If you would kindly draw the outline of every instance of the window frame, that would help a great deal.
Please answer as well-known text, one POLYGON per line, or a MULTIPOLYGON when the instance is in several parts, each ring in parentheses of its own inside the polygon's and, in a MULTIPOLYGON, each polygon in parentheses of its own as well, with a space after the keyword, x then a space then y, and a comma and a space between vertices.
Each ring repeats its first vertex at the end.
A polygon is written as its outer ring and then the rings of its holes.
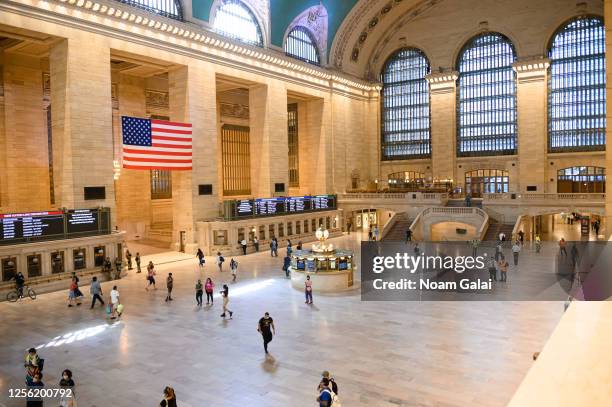
MULTIPOLYGON (((431 73, 431 65, 427 56, 423 50, 415 47, 404 47, 397 50, 390 55, 385 62, 381 70, 380 79, 382 86, 380 97, 381 108, 380 113, 380 124, 381 128, 380 143, 380 153, 381 161, 389 161, 423 159, 431 158, 431 94, 429 84, 425 77, 431 73), (427 116, 417 116, 417 120, 427 119, 427 128, 421 127, 404 131, 405 135, 417 134, 426 130, 427 136, 426 142, 421 138, 415 144, 420 152, 394 155, 386 152, 387 148, 410 146, 410 141, 416 140, 389 141, 385 141, 385 137, 402 131, 402 129, 398 130, 385 130, 387 123, 386 116, 390 109, 407 109, 413 112, 418 109, 424 107, 425 103, 419 103, 419 97, 426 92, 427 116), (389 75, 388 69, 392 63, 400 60, 402 53, 408 53, 410 52, 414 53, 416 58, 420 57, 425 64, 423 67, 426 73, 422 78, 418 78, 393 81, 385 83, 385 75, 389 75), (403 101, 408 103, 396 106, 386 106, 386 103, 392 104, 392 101, 386 99, 385 90, 393 85, 402 87, 410 85, 416 85, 413 87, 425 86, 422 90, 407 93, 401 92, 396 96, 403 96, 403 101)), ((409 120, 404 116, 399 119, 404 119, 409 120)))
MULTIPOLYGON (((517 97, 517 85, 516 74, 511 65, 517 60, 517 53, 513 42, 508 37, 501 33, 493 31, 476 34, 464 44, 457 56, 456 67, 459 74, 456 85, 456 157, 475 157, 509 155, 516 155, 518 151, 517 97), (500 117, 500 119, 490 123, 486 123, 486 118, 497 117, 497 113, 507 112, 510 108, 506 106, 496 109, 474 109, 471 114, 481 119, 479 123, 462 125, 462 115, 470 114, 462 111, 462 91, 465 86, 462 81, 470 77, 478 77, 474 73, 480 76, 490 73, 497 73, 497 80, 501 75, 502 70, 512 73, 512 82, 508 81, 493 82, 493 84, 512 84, 512 92, 499 95, 472 96, 468 101, 482 102, 486 103, 490 101, 507 99, 509 95, 515 116, 508 121, 501 121, 509 117, 500 117), (512 54, 512 61, 508 66, 489 68, 481 68, 462 72, 461 68, 464 61, 464 57, 469 50, 476 47, 475 43, 479 40, 488 36, 497 36, 510 47, 512 54), (470 138, 462 137, 462 130, 471 128, 504 127, 505 125, 514 129, 508 134, 480 135, 470 138), (509 143, 514 148, 495 148, 468 150, 462 151, 462 141, 474 139, 476 144, 488 144, 494 146, 502 146, 509 143)), ((476 91, 482 92, 487 86, 474 80, 471 88, 476 91)))
POLYGON ((321 53, 317 42, 312 32, 302 25, 295 25, 289 32, 285 40, 284 51, 287 56, 294 58, 313 65, 320 66, 321 64, 321 53), (294 39, 294 41, 301 43, 303 46, 302 50, 308 50, 310 45, 314 51, 314 59, 291 52, 288 48, 290 44, 290 39, 294 39), (303 33, 309 41, 309 43, 303 39, 291 35, 297 31, 303 33))
POLYGON ((183 5, 180 0, 166 0, 164 1, 169 4, 173 2, 177 12, 173 12, 166 9, 162 9, 145 3, 152 2, 149 0, 113 0, 120 3, 146 11, 154 14, 180 21, 184 21, 183 5))
MULTIPOLYGON (((213 17, 211 23, 212 30, 216 33, 227 38, 249 45, 263 48, 265 43, 264 35, 264 31, 259 19, 253 10, 244 2, 240 0, 221 0, 215 8, 213 17), (256 28, 256 33, 257 39, 254 41, 241 37, 238 35, 215 26, 218 17, 220 12, 227 12, 222 7, 233 4, 237 5, 246 11, 250 18, 256 28)), ((242 18, 238 16, 234 16, 234 18, 242 18)))
MULTIPOLYGON (((548 70, 547 117, 547 152, 552 153, 575 152, 605 151, 606 143, 606 84, 605 35, 606 31, 603 16, 588 14, 573 17, 567 20, 556 29, 549 41, 547 47, 547 55, 551 62, 548 70), (555 62, 560 61, 575 60, 579 62, 587 62, 592 68, 599 54, 594 54, 585 57, 584 55, 557 59, 553 59, 553 47, 558 37, 563 33, 568 31, 573 23, 587 19, 598 19, 603 30, 603 45, 604 49, 603 58, 603 67, 601 71, 595 72, 591 71, 591 78, 601 74, 603 78, 603 86, 597 85, 586 85, 574 86, 571 96, 577 96, 586 90, 600 90, 603 94, 603 112, 598 115, 584 116, 574 115, 565 121, 579 122, 588 119, 595 121, 603 120, 603 133, 601 127, 583 128, 575 130, 573 135, 555 135, 552 128, 555 121, 553 117, 553 111, 555 107, 559 108, 561 104, 553 105, 555 93, 566 94, 567 90, 573 87, 565 87, 565 92, 557 92, 553 91, 554 81, 553 74, 555 62), (570 138, 590 137, 603 139, 601 144, 586 144, 573 146, 563 145, 553 148, 553 140, 557 137, 563 137, 567 144, 570 138)), ((587 103, 576 101, 570 104, 565 103, 566 108, 579 109, 587 106, 591 108, 596 107, 601 100, 594 100, 587 103)), ((590 47, 595 41, 589 41, 585 44, 590 47)), ((572 66, 566 62, 563 67, 572 66)), ((565 80, 567 81, 567 74, 565 80)))

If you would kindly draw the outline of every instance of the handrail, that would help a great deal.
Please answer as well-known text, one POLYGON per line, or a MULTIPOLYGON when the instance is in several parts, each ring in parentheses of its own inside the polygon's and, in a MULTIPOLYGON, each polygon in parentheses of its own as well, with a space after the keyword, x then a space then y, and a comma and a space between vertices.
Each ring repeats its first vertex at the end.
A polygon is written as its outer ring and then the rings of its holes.
POLYGON ((606 194, 604 193, 487 193, 482 196, 484 200, 498 201, 503 200, 526 200, 528 201, 539 200, 605 200, 606 194))
POLYGON ((400 213, 396 212, 387 222, 383 227, 380 234, 380 240, 382 240, 389 231, 397 222, 397 221, 402 213, 400 213))
POLYGON ((477 233, 481 241, 486 233, 489 222, 489 215, 483 210, 477 207, 429 207, 422 210, 411 224, 409 228, 413 234, 422 218, 430 214, 456 214, 464 215, 471 214, 479 216, 484 219, 477 233))
POLYGON ((386 199, 393 200, 397 199, 402 200, 444 200, 448 199, 448 193, 427 193, 419 192, 397 193, 383 192, 377 193, 345 192, 347 193, 338 194, 338 200, 363 199, 386 199))
POLYGON ((520 229, 520 227, 523 221, 523 218, 527 216, 528 215, 522 215, 518 216, 512 231, 512 236, 511 236, 513 241, 517 240, 516 238, 520 229))

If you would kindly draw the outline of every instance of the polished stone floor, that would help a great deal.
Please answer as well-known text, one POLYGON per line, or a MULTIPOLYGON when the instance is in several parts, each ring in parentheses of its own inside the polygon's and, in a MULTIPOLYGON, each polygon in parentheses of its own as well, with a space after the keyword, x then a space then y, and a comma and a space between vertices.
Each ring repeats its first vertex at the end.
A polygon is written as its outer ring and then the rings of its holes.
MULTIPOLYGON (((134 406, 157 406, 165 385, 175 386, 180 407, 229 406, 314 406, 321 371, 330 370, 337 381, 343 406, 502 406, 508 402, 532 363, 532 354, 542 348, 563 312, 562 302, 361 302, 359 290, 333 295, 314 295, 314 305, 306 306, 301 292, 292 289, 281 271, 281 258, 271 258, 266 252, 240 257, 238 282, 230 285, 230 308, 235 312, 233 320, 220 319, 221 301, 217 296, 213 307, 198 309, 193 298, 195 279, 212 276, 218 289, 232 278, 228 270, 220 274, 210 257, 203 273, 198 269, 195 257, 150 250, 150 256, 158 263, 159 290, 146 292, 144 274, 132 274, 117 282, 125 308, 122 320, 109 325, 102 308, 90 310, 86 304, 76 308, 66 307, 66 292, 42 295, 35 301, 27 300, 14 304, 0 303, 0 405, 20 406, 26 403, 7 399, 8 389, 23 387, 22 358, 27 347, 36 346, 46 360, 44 382, 47 387, 56 387, 62 369, 69 368, 74 372, 79 407, 134 406), (265 311, 271 312, 278 333, 270 345, 271 355, 266 359, 256 324, 265 311), (163 280, 169 271, 175 275, 174 301, 166 304, 163 280)), ((354 234, 333 240, 335 245, 359 249, 358 236, 354 234)), ((110 290, 110 283, 104 283, 103 289, 106 296, 110 290)), ((47 402, 44 406, 54 406, 58 403, 47 402)))

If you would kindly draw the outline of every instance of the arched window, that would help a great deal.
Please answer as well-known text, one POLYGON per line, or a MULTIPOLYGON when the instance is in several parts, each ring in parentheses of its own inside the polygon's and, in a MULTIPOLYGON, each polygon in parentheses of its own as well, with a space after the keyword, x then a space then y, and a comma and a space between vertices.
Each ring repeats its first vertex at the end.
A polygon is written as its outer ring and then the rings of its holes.
POLYGON ((157 14, 167 17, 183 21, 182 5, 179 0, 115 0, 122 3, 148 11, 157 14))
POLYGON ((285 44, 285 51, 287 55, 315 65, 320 65, 320 57, 316 42, 311 33, 305 28, 301 26, 296 26, 290 31, 285 44))
POLYGON ((605 168, 588 166, 583 166, 581 167, 571 167, 558 170, 557 187, 558 193, 605 193, 605 168))
POLYGON ((605 150, 606 109, 605 32, 603 19, 596 17, 580 17, 572 20, 560 28, 553 37, 549 51, 551 62, 549 80, 549 129, 549 152, 605 150))
POLYGON ((431 149, 430 142, 430 106, 429 87, 425 77, 430 71, 429 62, 422 51, 412 48, 407 48, 398 51, 389 58, 382 71, 381 80, 383 85, 382 94, 381 147, 383 160, 393 160, 429 157, 431 149))
POLYGON ((465 192, 473 197, 478 198, 487 193, 505 193, 509 192, 509 175, 508 171, 495 169, 480 169, 476 170, 465 172, 465 192))
POLYGON ((498 33, 485 33, 475 37, 465 45, 459 56, 457 65, 459 73, 457 99, 457 156, 474 156, 515 154, 517 149, 516 96, 515 76, 512 65, 516 58, 513 44, 504 36, 498 33))
POLYGON ((263 47, 263 38, 261 29, 254 14, 251 11, 244 3, 238 0, 223 0, 222 4, 217 10, 213 25, 214 30, 223 35, 249 44, 263 47))

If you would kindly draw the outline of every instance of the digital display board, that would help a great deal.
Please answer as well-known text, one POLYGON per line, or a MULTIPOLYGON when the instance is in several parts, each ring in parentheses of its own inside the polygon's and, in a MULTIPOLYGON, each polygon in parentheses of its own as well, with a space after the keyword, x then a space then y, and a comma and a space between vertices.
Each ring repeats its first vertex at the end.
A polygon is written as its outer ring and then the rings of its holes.
POLYGON ((71 210, 67 212, 67 234, 86 233, 91 233, 98 232, 99 226, 99 214, 97 210, 83 209, 76 210, 71 210))
POLYGON ((0 239, 3 241, 42 238, 50 236, 61 235, 64 233, 64 214, 60 211, 50 211, 46 212, 19 213, 11 214, 0 214, 0 239))
POLYGON ((261 198, 255 200, 255 216, 271 215, 275 215, 285 213, 285 198, 261 198))
POLYGON ((235 213, 237 217, 253 216, 254 213, 253 208, 253 204, 254 204, 253 200, 239 200, 235 201, 235 213))
POLYGON ((294 214, 306 212, 317 211, 331 210, 336 208, 336 195, 320 195, 318 196, 280 197, 270 198, 264 198, 228 201, 226 213, 231 213, 231 217, 234 218, 269 216, 288 214, 294 214))

